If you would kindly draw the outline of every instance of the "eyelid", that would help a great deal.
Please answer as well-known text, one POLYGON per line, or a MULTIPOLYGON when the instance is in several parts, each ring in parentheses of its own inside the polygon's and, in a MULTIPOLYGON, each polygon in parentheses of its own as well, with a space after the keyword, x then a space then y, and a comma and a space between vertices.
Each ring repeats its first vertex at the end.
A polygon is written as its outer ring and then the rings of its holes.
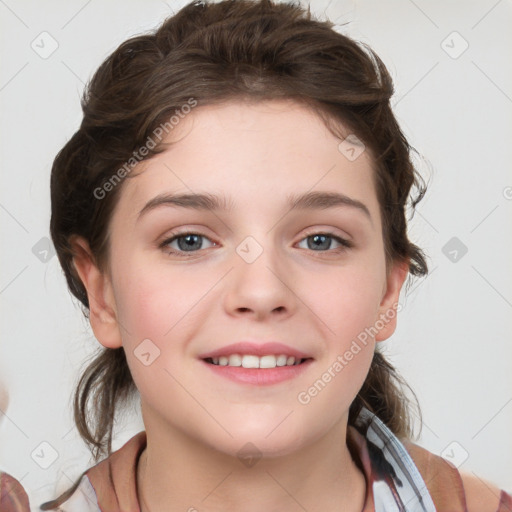
POLYGON ((354 243, 352 238, 350 235, 342 233, 337 229, 332 227, 318 228, 305 228, 305 231, 300 240, 301 241, 305 238, 310 236, 319 235, 326 235, 343 242, 350 247, 354 247, 354 243))

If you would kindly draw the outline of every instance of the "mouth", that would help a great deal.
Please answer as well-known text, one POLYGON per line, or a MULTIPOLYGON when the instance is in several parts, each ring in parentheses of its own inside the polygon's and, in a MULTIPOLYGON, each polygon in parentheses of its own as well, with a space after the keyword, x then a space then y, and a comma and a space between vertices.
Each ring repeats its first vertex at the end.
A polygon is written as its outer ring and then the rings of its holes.
POLYGON ((276 384, 295 378, 304 373, 314 360, 310 355, 292 346, 277 342, 257 342, 242 341, 199 355, 201 361, 216 377, 225 378, 242 385, 265 386, 276 384))
POLYGON ((280 367, 298 366, 313 358, 297 358, 293 356, 285 354, 274 355, 272 354, 260 356, 252 354, 232 354, 228 356, 208 357, 203 359, 206 363, 218 366, 239 367, 250 369, 272 369, 280 367))

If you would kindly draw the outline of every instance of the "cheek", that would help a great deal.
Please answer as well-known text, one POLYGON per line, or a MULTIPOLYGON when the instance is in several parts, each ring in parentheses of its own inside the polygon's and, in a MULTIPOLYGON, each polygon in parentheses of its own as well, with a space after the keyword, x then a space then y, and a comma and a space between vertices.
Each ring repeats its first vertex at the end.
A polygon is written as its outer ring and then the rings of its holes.
POLYGON ((355 266, 330 274, 330 279, 323 280, 323 294, 319 288, 310 298, 312 304, 317 304, 320 319, 325 335, 325 350, 312 377, 297 393, 296 400, 304 416, 317 418, 319 430, 331 427, 338 422, 349 409, 367 377, 375 349, 375 341, 368 328, 374 324, 382 290, 380 272, 370 273, 368 267, 359 269, 355 266))
POLYGON ((118 318, 127 332, 123 333, 123 342, 136 343, 144 338, 154 339, 156 344, 167 338, 189 321, 189 317, 194 317, 194 309, 197 304, 216 280, 216 276, 206 272, 203 280, 198 273, 178 268, 171 270, 165 266, 138 264, 134 261, 125 266, 129 270, 119 282, 118 318))
POLYGON ((324 325, 326 336, 340 351, 349 342, 374 323, 376 319, 383 292, 385 270, 376 263, 360 264, 348 266, 337 271, 332 271, 320 276, 314 276, 315 286, 308 287, 313 291, 308 296, 307 302, 322 321, 324 325))
MULTIPOLYGON (((314 400, 319 411, 326 407, 333 407, 332 412, 348 408, 366 378, 374 353, 375 344, 373 332, 370 328, 376 323, 385 277, 385 267, 374 261, 366 261, 315 277, 316 286, 308 297, 308 302, 319 319, 318 324, 325 334, 325 350, 319 365, 317 374, 308 389, 303 389, 304 395, 297 398, 302 405, 314 400)), ((332 415, 333 422, 336 414, 332 415)))
POLYGON ((157 390, 172 388, 175 383, 169 373, 182 372, 186 373, 189 369, 183 366, 183 361, 187 361, 188 341, 201 325, 205 315, 205 305, 210 303, 207 293, 218 280, 217 273, 207 270, 201 272, 179 268, 171 269, 165 265, 149 265, 145 262, 138 263, 135 257, 119 266, 116 290, 117 313, 121 329, 123 343, 129 367, 135 382, 140 392, 150 397, 157 390))

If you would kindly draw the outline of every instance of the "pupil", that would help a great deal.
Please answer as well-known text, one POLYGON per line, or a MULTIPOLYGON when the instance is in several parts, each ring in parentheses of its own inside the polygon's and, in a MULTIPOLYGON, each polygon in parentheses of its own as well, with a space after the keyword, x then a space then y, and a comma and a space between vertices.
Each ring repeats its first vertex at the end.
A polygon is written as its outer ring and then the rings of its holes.
POLYGON ((329 237, 325 235, 313 235, 312 237, 314 246, 309 248, 323 248, 328 249, 330 244, 329 241, 329 237))
POLYGON ((196 249, 200 248, 201 243, 197 241, 199 240, 199 235, 187 235, 178 239, 178 246, 179 244, 181 250, 183 250, 188 251, 192 249, 196 249))

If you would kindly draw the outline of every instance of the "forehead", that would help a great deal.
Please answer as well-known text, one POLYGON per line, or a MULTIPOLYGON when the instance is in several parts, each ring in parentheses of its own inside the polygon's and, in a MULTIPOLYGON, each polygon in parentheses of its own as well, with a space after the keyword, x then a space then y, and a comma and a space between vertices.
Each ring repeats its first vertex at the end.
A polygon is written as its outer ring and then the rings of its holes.
MULTIPOLYGON (((374 189, 372 160, 368 150, 362 151, 355 159, 347 158, 343 140, 331 133, 321 118, 308 107, 290 100, 273 100, 255 103, 235 102, 197 107, 181 119, 164 140, 170 146, 163 153, 142 162, 132 171, 131 178, 124 183, 119 206, 129 214, 140 210, 149 199, 163 192, 197 193, 206 192, 227 196, 234 201, 234 206, 253 207, 259 211, 270 204, 286 200, 286 193, 297 194, 315 190, 331 190, 357 197, 374 210, 378 207, 374 189)), ((351 135, 342 125, 339 133, 351 135)))

